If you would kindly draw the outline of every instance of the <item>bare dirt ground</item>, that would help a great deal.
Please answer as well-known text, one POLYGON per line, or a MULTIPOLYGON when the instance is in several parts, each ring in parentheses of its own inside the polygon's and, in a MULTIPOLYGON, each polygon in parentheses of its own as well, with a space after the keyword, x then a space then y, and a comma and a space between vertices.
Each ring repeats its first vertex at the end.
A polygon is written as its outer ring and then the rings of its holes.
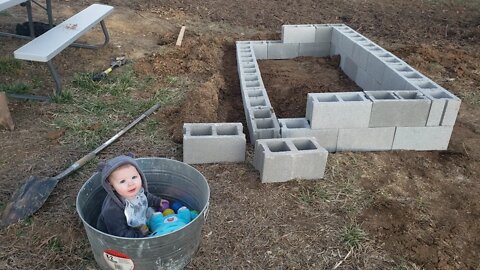
MULTIPOLYGON (((130 65, 137 75, 156 78, 160 86, 168 85, 173 78, 185 94, 179 105, 164 107, 153 117, 157 141, 148 140, 148 124, 141 124, 100 154, 99 159, 106 159, 125 152, 133 152, 140 156, 158 156, 181 160, 182 123, 187 122, 245 122, 235 59, 235 40, 278 39, 281 24, 324 23, 345 23, 392 52, 463 100, 448 150, 420 152, 410 151, 355 153, 333 153, 329 157, 325 179, 316 181, 296 181, 280 184, 261 184, 258 173, 251 164, 253 147, 249 145, 245 164, 215 164, 194 166, 208 179, 211 190, 211 207, 199 251, 187 268, 192 269, 332 269, 339 263, 338 269, 480 269, 480 134, 480 4, 476 1, 443 0, 439 1, 376 0, 368 1, 278 1, 154 0, 130 2, 110 0, 102 2, 115 6, 115 13, 106 21, 111 33, 111 43, 105 48, 96 51, 68 48, 54 59, 68 90, 76 73, 102 70, 115 55, 126 54, 131 61, 130 65), (181 48, 174 46, 181 25, 186 25, 187 29, 181 48)), ((80 187, 93 173, 96 165, 91 163, 58 184, 48 201, 32 218, 0 230, 0 269, 97 269, 82 224, 75 210, 75 198, 80 187)), ((12 194, 29 175, 52 176, 91 150, 79 141, 63 140, 72 130, 65 130, 57 136, 52 135, 57 129, 53 123, 57 116, 68 108, 68 104, 11 101, 9 105, 16 125, 15 131, 0 130, 0 206, 5 206, 12 194)), ((279 117, 301 117, 304 113, 306 93, 315 89, 322 91, 346 91, 358 89, 336 66, 338 59, 301 58, 287 61, 260 61, 260 67, 274 107, 279 117)), ((22 68, 13 74, 0 74, 0 84, 21 81, 40 86, 37 93, 48 93, 53 85, 44 66, 34 63, 23 63, 22 68)), ((54 16, 61 21, 94 1, 54 1, 54 16)), ((23 9, 15 8, 0 17, 1 30, 8 30, 24 20, 23 9)), ((0 37, 0 56, 8 56, 25 41, 0 37)), ((134 97, 147 98, 155 93, 150 87, 134 90, 134 97)), ((133 118, 120 115, 125 121, 133 118)))

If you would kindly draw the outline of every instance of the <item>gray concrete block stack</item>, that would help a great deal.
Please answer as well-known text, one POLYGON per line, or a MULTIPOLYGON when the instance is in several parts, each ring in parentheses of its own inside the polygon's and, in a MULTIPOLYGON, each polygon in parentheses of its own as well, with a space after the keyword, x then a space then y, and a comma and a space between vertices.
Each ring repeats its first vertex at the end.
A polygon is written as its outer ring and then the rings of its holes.
POLYGON ((249 130, 249 137, 252 144, 258 139, 275 138, 280 138, 280 129, 277 118, 272 107, 262 80, 256 57, 256 51, 265 58, 268 48, 268 42, 254 42, 236 41, 237 55, 237 64, 241 87, 242 97, 248 130, 249 130))
MULTIPOLYGON (((461 100, 395 56, 344 24, 314 25, 282 25, 282 39, 275 41, 236 41, 237 63, 245 114, 251 142, 255 143, 254 166, 259 171, 262 182, 280 182, 296 179, 318 179, 324 177, 328 152, 343 151, 427 150, 443 150, 447 149, 460 106, 461 100), (305 118, 277 119, 265 88, 257 61, 259 59, 286 59, 302 56, 326 57, 334 55, 341 55, 340 68, 365 91, 360 92, 308 93, 305 118)), ((226 162, 244 162, 246 142, 242 123, 185 123, 183 129, 183 150, 184 162, 192 164, 226 162)))
POLYGON ((306 116, 310 123, 312 129, 327 128, 364 128, 369 126, 370 117, 372 106, 372 101, 366 98, 363 92, 341 92, 337 93, 310 93, 307 95, 306 116))
POLYGON ((256 141, 255 145, 254 166, 260 173, 260 178, 263 183, 270 182, 282 182, 294 179, 318 179, 323 178, 328 155, 328 151, 319 145, 314 138, 303 137, 301 138, 289 138, 261 139, 256 141))
MULTIPOLYGON (((344 24, 310 24, 308 25, 283 25, 281 40, 249 41, 237 41, 237 60, 246 117, 252 143, 259 139, 280 137, 284 139, 298 137, 311 137, 330 152, 341 151, 427 150, 443 150, 447 148, 461 103, 460 99, 425 76, 391 53, 344 24), (340 67, 346 75, 362 88, 363 92, 339 93, 308 93, 305 118, 277 119, 262 81, 257 59, 286 59, 302 56, 324 57, 340 55, 340 67)), ((284 141, 278 147, 285 150, 271 152, 265 143, 256 143, 255 159, 258 170, 272 171, 267 178, 280 180, 293 177, 285 171, 288 166, 281 160, 275 170, 260 164, 275 153, 291 152, 291 144, 284 141), (279 172, 288 176, 274 175, 279 172)), ((294 163, 291 158, 279 155, 278 159, 294 163)))
POLYGON ((183 130, 183 162, 190 164, 212 163, 227 162, 242 162, 245 160, 246 140, 243 130, 243 125, 240 123, 184 123, 183 130))
POLYGON ((431 105, 431 101, 418 91, 365 91, 366 96, 373 102, 370 118, 369 127, 393 127, 391 126, 411 127, 426 126, 427 120, 431 105))
POLYGON ((279 120, 281 131, 282 138, 310 137, 314 137, 320 145, 324 148, 329 152, 336 152, 337 148, 337 143, 339 128, 328 128, 312 129, 307 119, 305 118, 284 118, 279 120))

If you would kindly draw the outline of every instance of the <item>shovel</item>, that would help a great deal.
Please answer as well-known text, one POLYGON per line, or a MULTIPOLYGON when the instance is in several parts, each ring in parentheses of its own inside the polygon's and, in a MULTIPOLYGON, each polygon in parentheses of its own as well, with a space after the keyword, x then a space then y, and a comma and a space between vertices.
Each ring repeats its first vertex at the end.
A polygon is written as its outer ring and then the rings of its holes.
POLYGON ((107 76, 112 70, 125 64, 127 61, 125 56, 120 56, 122 57, 116 57, 111 63, 110 67, 104 71, 100 73, 96 74, 92 77, 93 81, 99 81, 107 77, 107 76))
POLYGON ((107 141, 93 151, 88 154, 77 161, 64 171, 54 177, 44 177, 30 176, 22 187, 15 192, 11 200, 7 205, 2 215, 2 218, 0 222, 0 227, 7 226, 28 217, 40 209, 47 199, 52 191, 60 180, 66 177, 91 160, 101 151, 139 122, 159 108, 160 104, 157 103, 131 123, 107 141))

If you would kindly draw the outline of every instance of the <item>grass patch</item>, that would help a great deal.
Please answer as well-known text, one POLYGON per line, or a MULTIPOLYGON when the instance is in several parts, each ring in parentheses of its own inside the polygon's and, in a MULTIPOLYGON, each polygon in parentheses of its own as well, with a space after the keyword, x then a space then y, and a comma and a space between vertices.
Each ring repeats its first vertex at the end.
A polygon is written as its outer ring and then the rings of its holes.
MULTIPOLYGON (((164 105, 173 105, 180 101, 184 93, 184 89, 168 83, 167 88, 164 83, 158 83, 155 77, 139 77, 132 68, 128 65, 117 70, 102 81, 92 81, 92 73, 83 73, 75 74, 71 86, 60 95, 53 98, 54 102, 65 106, 59 106, 52 124, 57 129, 62 129, 66 131, 61 143, 78 145, 87 150, 93 149, 114 135, 156 103, 164 105)), ((144 130, 145 139, 154 140, 158 133, 158 123, 153 119, 143 119, 141 126, 144 130)), ((181 78, 174 83, 185 83, 181 78)))
POLYGON ((49 249, 50 250, 54 252, 59 252, 63 250, 63 244, 60 239, 56 238, 58 237, 54 237, 50 239, 47 244, 49 249))
POLYGON ((465 101, 471 105, 478 106, 480 106, 480 93, 476 92, 467 92, 463 93, 459 93, 460 98, 464 101, 465 101))
POLYGON ((30 226, 33 222, 32 217, 28 217, 22 220, 22 224, 24 224, 26 226, 30 226))
POLYGON ((344 228, 344 230, 342 234, 342 239, 343 243, 347 245, 350 248, 356 248, 360 247, 361 243, 366 239, 364 231, 357 225, 355 224, 350 224, 344 228))
POLYGON ((6 84, 0 84, 0 91, 3 91, 7 93, 24 94, 30 93, 31 89, 32 88, 28 85, 22 82, 14 82, 16 83, 6 84))
POLYGON ((16 231, 15 235, 18 237, 22 237, 27 235, 27 233, 23 230, 20 230, 16 231))
POLYGON ((299 201, 305 204, 311 204, 318 201, 327 202, 331 199, 331 196, 324 185, 318 185, 318 184, 311 188, 306 187, 301 190, 298 196, 299 201))
POLYGON ((412 269, 403 261, 402 261, 396 265, 391 269, 393 270, 407 270, 412 269))
POLYGON ((397 264, 390 269, 395 270, 418 270, 423 269, 423 268, 419 266, 414 263, 410 262, 403 258, 398 262, 396 263, 397 264))
POLYGON ((62 91, 60 95, 56 95, 51 98, 53 102, 61 104, 68 104, 73 102, 73 96, 71 92, 69 91, 62 91))
POLYGON ((315 197, 313 193, 309 189, 305 189, 301 191, 298 197, 298 198, 302 203, 309 204, 313 203, 315 201, 315 197))
POLYGON ((10 57, 0 57, 0 74, 10 74, 14 73, 21 68, 21 62, 18 60, 14 58, 10 57))

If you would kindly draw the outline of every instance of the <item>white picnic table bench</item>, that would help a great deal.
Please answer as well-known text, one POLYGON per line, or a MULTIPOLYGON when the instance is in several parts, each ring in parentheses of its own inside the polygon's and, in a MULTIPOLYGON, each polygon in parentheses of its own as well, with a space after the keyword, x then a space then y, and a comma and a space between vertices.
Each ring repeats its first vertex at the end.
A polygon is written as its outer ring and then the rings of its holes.
MULTIPOLYGON (((42 62, 47 63, 49 70, 55 82, 55 95, 61 94, 62 90, 62 86, 60 77, 53 64, 52 59, 68 46, 72 46, 86 48, 99 48, 105 46, 109 41, 109 35, 104 20, 113 10, 112 6, 100 4, 93 4, 39 36, 32 39, 26 44, 14 52, 14 57, 22 60, 42 62), (104 35, 104 42, 100 44, 91 44, 75 43, 76 40, 93 28, 96 24, 100 24, 104 35)), ((29 5, 31 13, 31 0, 0 0, 0 11, 13 6, 23 3, 27 3, 27 11, 29 5)), ((9 95, 13 97, 22 98, 44 100, 50 98, 46 97, 27 95, 9 95)), ((51 12, 51 6, 47 3, 48 8, 50 9, 47 13, 51 12)), ((30 28, 31 36, 33 37, 32 27, 30 28)), ((29 16, 29 21, 31 24, 31 16, 29 16)))

